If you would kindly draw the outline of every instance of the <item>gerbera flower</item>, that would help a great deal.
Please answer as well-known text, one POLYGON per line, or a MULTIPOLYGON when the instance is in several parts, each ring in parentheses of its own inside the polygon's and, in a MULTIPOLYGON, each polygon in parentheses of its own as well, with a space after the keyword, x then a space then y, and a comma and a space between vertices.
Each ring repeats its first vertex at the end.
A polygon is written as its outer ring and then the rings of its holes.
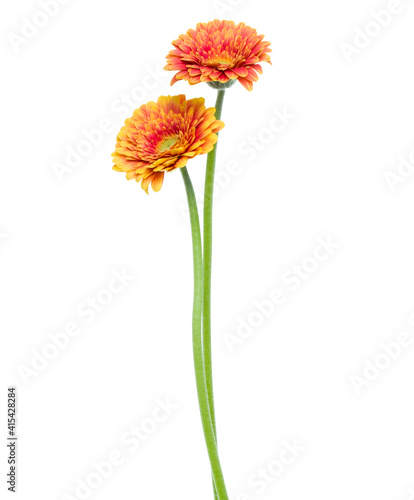
POLYGON ((135 110, 132 117, 126 120, 124 126, 118 134, 116 148, 113 154, 114 170, 120 172, 126 172, 126 178, 130 180, 135 179, 148 194, 148 188, 150 184, 154 191, 159 191, 162 186, 165 172, 186 166, 188 160, 198 155, 210 152, 217 141, 217 133, 224 127, 224 123, 215 119, 215 108, 206 108, 204 98, 198 98, 187 100, 184 95, 159 97, 157 103, 151 101, 135 110))
POLYGON ((191 85, 205 81, 215 88, 220 86, 212 82, 219 82, 225 87, 233 83, 237 79, 250 92, 253 88, 253 83, 259 79, 257 73, 262 74, 262 68, 259 63, 264 61, 271 63, 268 53, 271 52, 270 42, 263 41, 264 35, 258 35, 256 30, 243 23, 236 24, 232 21, 223 21, 216 20, 206 23, 199 23, 195 30, 190 30, 172 43, 176 47, 167 56, 167 64, 164 69, 178 72, 171 81, 171 85, 180 80, 186 80, 191 85))

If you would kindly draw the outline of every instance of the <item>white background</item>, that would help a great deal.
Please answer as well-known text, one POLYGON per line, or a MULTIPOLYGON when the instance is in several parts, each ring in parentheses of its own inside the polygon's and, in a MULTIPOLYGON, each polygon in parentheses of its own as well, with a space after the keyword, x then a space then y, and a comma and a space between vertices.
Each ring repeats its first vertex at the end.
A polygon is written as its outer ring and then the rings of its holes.
MULTIPOLYGON (((70 1, 27 42, 13 48, 9 33, 21 35, 24 18, 32 19, 41 10, 36 0, 2 3, 1 153, 0 212, 2 454, 2 496, 6 491, 6 388, 11 384, 19 386, 19 499, 62 500, 75 497, 76 484, 91 477, 94 462, 106 461, 113 450, 119 450, 124 461, 88 498, 100 499, 212 499, 209 469, 199 419, 192 365, 191 336, 192 267, 189 222, 181 210, 186 201, 180 173, 167 174, 161 193, 146 193, 110 168, 117 131, 134 108, 161 95, 184 93, 189 97, 204 96, 211 107, 216 93, 206 85, 168 84, 174 73, 157 76, 173 40, 200 21, 224 18, 247 22, 273 44, 272 60, 250 94, 238 83, 226 93, 217 167, 222 179, 215 204, 213 298, 213 340, 216 405, 221 458, 231 500, 264 499, 408 500, 413 495, 414 408, 413 404, 414 342, 358 392, 351 376, 363 377, 367 362, 387 362, 380 344, 394 341, 402 330, 414 336, 413 254, 414 177, 407 171, 393 191, 383 173, 397 171, 400 154, 407 159, 414 148, 413 4, 404 0, 398 13, 347 62, 340 43, 349 43, 388 3, 377 0, 267 2, 263 0, 223 0, 221 12, 213 2, 70 1), (275 289, 281 289, 287 299, 231 354, 225 340, 256 308, 255 301, 265 301, 275 289), (151 415, 159 399, 167 398, 178 407, 133 454, 119 437, 151 415), (113 127, 79 164, 59 180, 53 167, 84 139, 82 131, 96 129, 103 119, 113 127), (314 254, 318 237, 331 240, 340 246, 294 292, 282 276, 314 254), (248 483, 250 477, 282 455, 286 440, 306 449, 261 494, 248 483), (82 329, 44 368, 23 381, 22 372, 50 342, 49 333, 57 334, 72 320, 82 329), (114 271, 124 271, 134 278, 89 324, 77 312, 88 297, 102 297, 114 271), (269 131, 275 109, 294 116, 280 133, 269 131), (262 150, 246 152, 248 137, 258 139, 262 150), (141 92, 142 97, 121 111, 119 102, 141 92), (238 161, 237 175, 226 170, 230 161, 238 161)), ((188 163, 197 191, 202 191, 205 156, 188 163)))

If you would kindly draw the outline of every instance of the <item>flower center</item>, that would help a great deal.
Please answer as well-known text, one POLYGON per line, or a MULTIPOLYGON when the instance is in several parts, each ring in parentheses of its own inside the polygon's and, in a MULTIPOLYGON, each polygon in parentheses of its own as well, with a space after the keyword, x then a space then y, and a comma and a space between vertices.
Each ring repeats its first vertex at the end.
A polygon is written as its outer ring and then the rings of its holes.
POLYGON ((176 143, 178 138, 177 137, 173 137, 165 140, 160 144, 159 148, 160 152, 164 152, 169 149, 176 143))
POLYGON ((218 69, 223 70, 231 68, 232 64, 231 61, 222 58, 218 58, 216 59, 210 59, 208 62, 208 66, 211 66, 218 69))
POLYGON ((209 59, 208 58, 207 65, 209 66, 217 68, 222 70, 231 68, 233 64, 232 58, 231 57, 227 55, 221 54, 221 55, 214 57, 214 56, 209 59))

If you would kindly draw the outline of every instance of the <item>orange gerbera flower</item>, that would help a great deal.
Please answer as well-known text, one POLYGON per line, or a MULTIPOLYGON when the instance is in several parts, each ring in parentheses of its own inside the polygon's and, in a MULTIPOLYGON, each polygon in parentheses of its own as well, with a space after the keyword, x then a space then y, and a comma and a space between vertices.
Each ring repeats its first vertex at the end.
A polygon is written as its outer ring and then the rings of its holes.
POLYGON ((204 97, 186 100, 185 95, 159 97, 157 103, 149 102, 133 112, 133 116, 125 121, 125 125, 118 134, 116 148, 113 154, 114 170, 120 172, 125 172, 128 180, 135 179, 148 194, 148 188, 150 184, 154 191, 159 191, 162 186, 165 172, 184 167, 189 159, 211 151, 218 139, 217 134, 224 126, 223 122, 215 119, 215 108, 206 109, 204 97))
POLYGON ((270 42, 263 41, 264 35, 258 35, 256 30, 243 23, 236 24, 232 21, 223 21, 216 20, 206 23, 199 23, 195 30, 190 30, 172 43, 176 47, 167 56, 167 64, 164 69, 178 72, 171 81, 171 85, 180 80, 186 80, 191 85, 205 81, 215 88, 225 88, 234 83, 236 79, 250 92, 253 88, 253 83, 259 79, 257 73, 262 74, 262 68, 259 63, 264 61, 271 63, 268 53, 271 52, 270 42))

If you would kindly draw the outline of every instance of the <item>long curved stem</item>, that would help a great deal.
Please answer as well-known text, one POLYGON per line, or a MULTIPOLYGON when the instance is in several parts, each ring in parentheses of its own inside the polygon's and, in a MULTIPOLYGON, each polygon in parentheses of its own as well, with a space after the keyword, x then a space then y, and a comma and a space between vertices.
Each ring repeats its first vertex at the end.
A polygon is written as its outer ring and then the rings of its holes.
POLYGON ((196 198, 192 184, 186 167, 180 168, 183 178, 187 195, 190 215, 193 250, 194 272, 194 294, 192 324, 193 338, 193 352, 197 391, 201 418, 204 435, 212 471, 213 480, 215 488, 215 494, 219 500, 228 500, 226 488, 218 454, 214 429, 211 418, 206 382, 204 367, 202 329, 203 280, 203 264, 201 234, 196 198))
MULTIPOLYGON (((204 239, 203 262, 203 281, 204 285, 203 298, 203 339, 204 365, 209 405, 212 422, 215 436, 216 436, 216 424, 213 391, 212 368, 211 335, 211 283, 212 261, 212 231, 214 178, 217 148, 217 142, 213 149, 208 155, 207 160, 204 199, 204 239)), ((215 116, 218 121, 221 117, 225 90, 218 90, 215 108, 216 109, 215 116)))

